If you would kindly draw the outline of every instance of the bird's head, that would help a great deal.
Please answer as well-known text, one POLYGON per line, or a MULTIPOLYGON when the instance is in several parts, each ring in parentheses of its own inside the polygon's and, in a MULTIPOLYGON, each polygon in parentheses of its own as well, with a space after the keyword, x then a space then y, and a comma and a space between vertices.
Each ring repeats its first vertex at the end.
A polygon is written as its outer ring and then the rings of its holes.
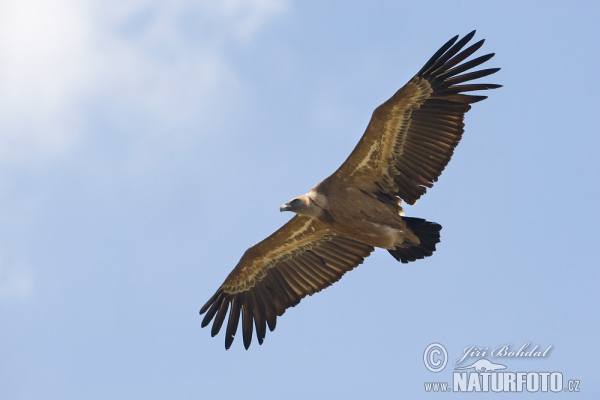
POLYGON ((280 212, 287 211, 291 211, 297 214, 315 217, 320 213, 321 209, 306 195, 302 195, 295 198, 280 207, 280 212))

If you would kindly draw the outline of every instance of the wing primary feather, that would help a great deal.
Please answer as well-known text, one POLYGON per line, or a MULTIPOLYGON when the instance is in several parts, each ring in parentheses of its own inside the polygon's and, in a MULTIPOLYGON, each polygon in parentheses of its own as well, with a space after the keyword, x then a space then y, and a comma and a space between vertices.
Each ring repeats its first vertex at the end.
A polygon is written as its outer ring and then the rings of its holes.
POLYGON ((436 70, 432 69, 432 70, 429 76, 435 77, 436 81, 439 75, 447 71, 460 63, 466 59, 478 50, 483 45, 484 41, 483 39, 465 49, 457 55, 448 61, 440 65, 436 66, 436 70))
POLYGON ((272 332, 274 331, 276 327, 277 319, 276 315, 271 316, 273 317, 268 317, 267 320, 267 324, 270 331, 272 332))
POLYGON ((215 300, 219 295, 221 292, 222 291, 218 290, 214 294, 205 304, 200 310, 199 313, 200 315, 204 314, 215 301, 215 300))
POLYGON ((451 78, 445 80, 445 83, 449 85, 454 85, 484 77, 495 73, 501 69, 499 68, 491 68, 487 69, 484 69, 461 75, 451 78))
POLYGON ((252 339, 253 327, 253 318, 254 320, 252 308, 247 295, 245 300, 242 304, 242 328, 243 340, 244 346, 246 350, 250 347, 252 339))
POLYGON ((446 110, 451 112, 464 114, 469 111, 471 107, 467 104, 463 104, 450 101, 445 98, 438 98, 432 95, 428 100, 428 107, 433 108, 437 108, 446 110))
POLYGON ((436 76, 435 80, 444 80, 450 77, 455 76, 478 66, 492 58, 496 53, 489 53, 491 54, 484 55, 476 58, 470 61, 464 63, 454 68, 448 70, 436 76))
POLYGON ((260 282, 256 287, 255 293, 255 297, 261 299, 259 300, 264 306, 265 318, 269 327, 270 332, 274 330, 276 325, 277 309, 275 305, 275 301, 272 293, 272 289, 268 289, 264 282, 260 282))
POLYGON ((264 316, 267 320, 276 317, 276 312, 271 295, 269 293, 265 287, 261 283, 254 288, 256 289, 252 291, 256 300, 257 304, 264 316))
POLYGON ((201 325, 202 328, 206 327, 210 322, 220 307, 222 300, 223 294, 220 289, 211 299, 208 304, 212 303, 207 313, 203 319, 201 325), (216 294, 220 294, 219 295, 215 300, 216 294))
POLYGON ((216 316, 211 329, 211 338, 217 335, 221 328, 225 318, 226 317, 230 302, 229 298, 223 297, 220 305, 219 310, 216 316))
POLYGON ((456 94, 464 92, 495 89, 502 87, 502 85, 494 84, 467 84, 465 85, 455 85, 439 91, 436 91, 436 95, 439 96, 450 94, 456 94))
POLYGON ((229 315, 228 323, 226 329, 225 344, 225 348, 229 349, 234 339, 237 329, 239 321, 241 308, 241 304, 239 304, 239 296, 233 296, 231 300, 231 309, 229 315))
POLYGON ((247 293, 250 297, 251 304, 254 304, 253 311, 252 309, 255 324, 256 332, 256 336, 260 346, 263 342, 266 335, 265 305, 261 303, 262 299, 256 294, 259 293, 255 290, 252 290, 247 293))
POLYGON ((456 95, 452 95, 446 96, 446 99, 460 103, 467 104, 472 104, 486 99, 488 96, 477 95, 473 95, 455 94, 456 95))
POLYGON ((459 59, 458 61, 450 60, 456 54, 474 37, 475 31, 472 31, 461 39, 446 52, 440 56, 438 60, 433 64, 427 70, 423 72, 422 76, 427 77, 436 74, 440 68, 445 68, 450 62, 453 65, 465 59, 475 51, 483 44, 484 40, 478 42, 471 46, 460 54, 457 58, 459 59), (474 48, 473 50, 461 59, 463 53, 468 52, 472 49, 470 48, 474 48))
MULTIPOLYGON (((419 76, 425 71, 429 69, 431 65, 433 65, 441 55, 445 53, 456 41, 459 37, 459 35, 457 35, 451 39, 447 42, 428 60, 423 67, 416 75, 419 76)), ((473 31, 473 35, 474 33, 476 31, 473 31)))

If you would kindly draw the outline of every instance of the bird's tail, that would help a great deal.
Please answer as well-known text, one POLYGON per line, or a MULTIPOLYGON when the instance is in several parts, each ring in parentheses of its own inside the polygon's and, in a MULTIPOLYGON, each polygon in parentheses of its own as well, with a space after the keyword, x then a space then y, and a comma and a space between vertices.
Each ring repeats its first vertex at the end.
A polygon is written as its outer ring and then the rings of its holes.
POLYGON ((436 223, 430 222, 420 218, 402 217, 402 218, 415 235, 420 239, 420 244, 410 247, 397 247, 393 250, 388 250, 391 255, 398 261, 406 263, 431 256, 436 249, 435 245, 440 242, 440 233, 442 226, 436 223))

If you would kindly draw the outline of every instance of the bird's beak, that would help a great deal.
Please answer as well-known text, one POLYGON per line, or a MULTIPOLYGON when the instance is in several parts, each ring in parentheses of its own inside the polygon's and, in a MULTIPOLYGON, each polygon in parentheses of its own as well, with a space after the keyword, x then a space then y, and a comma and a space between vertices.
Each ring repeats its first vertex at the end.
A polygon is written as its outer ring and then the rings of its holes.
POLYGON ((290 207, 289 203, 287 203, 280 206, 280 212, 287 211, 291 210, 290 209, 290 207))

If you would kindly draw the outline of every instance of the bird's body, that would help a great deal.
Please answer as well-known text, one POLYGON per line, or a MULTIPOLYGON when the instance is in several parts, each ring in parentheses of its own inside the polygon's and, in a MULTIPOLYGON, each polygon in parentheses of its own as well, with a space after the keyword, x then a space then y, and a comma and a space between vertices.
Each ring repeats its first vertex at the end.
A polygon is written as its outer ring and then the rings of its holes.
POLYGON ((404 216, 401 201, 412 205, 433 185, 449 161, 463 133, 465 113, 471 108, 470 104, 483 100, 484 96, 463 93, 497 88, 501 85, 479 83, 461 84, 495 73, 499 68, 486 69, 463 73, 491 59, 493 53, 463 62, 483 45, 483 40, 463 49, 473 36, 472 32, 459 40, 456 36, 439 49, 416 75, 387 101, 377 107, 361 140, 340 168, 306 193, 281 206, 280 210, 296 212, 296 216, 267 238, 248 249, 217 291, 201 309, 200 314, 206 313, 201 326, 206 326, 214 319, 211 333, 214 337, 220 330, 229 311, 225 341, 226 349, 231 346, 241 316, 244 345, 248 349, 255 328, 258 341, 262 344, 268 326, 271 331, 275 329, 276 319, 307 295, 312 295, 340 279, 343 274, 361 264, 376 247, 388 250, 396 260, 406 263, 432 255, 439 240, 441 225, 421 219, 404 216))
POLYGON ((391 250, 399 246, 408 247, 421 244, 419 238, 413 234, 402 217, 403 213, 402 209, 398 203, 393 204, 381 202, 377 197, 354 186, 348 186, 344 180, 330 177, 320 183, 303 196, 314 204, 305 214, 303 208, 296 213, 300 215, 304 215, 318 219, 325 227, 335 233, 371 246, 391 250))

